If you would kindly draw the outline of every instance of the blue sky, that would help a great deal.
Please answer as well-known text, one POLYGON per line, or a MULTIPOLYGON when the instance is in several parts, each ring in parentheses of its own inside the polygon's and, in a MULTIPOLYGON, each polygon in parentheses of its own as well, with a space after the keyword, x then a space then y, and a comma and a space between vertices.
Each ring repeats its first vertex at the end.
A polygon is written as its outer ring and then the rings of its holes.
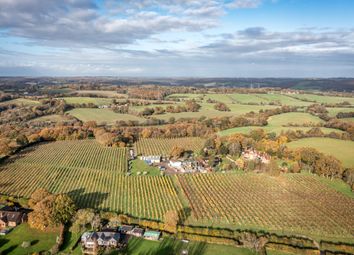
POLYGON ((103 75, 119 76, 190 77, 354 77, 354 1, 350 0, 160 0, 17 0, 0 0, 0 75, 60 76, 103 75))

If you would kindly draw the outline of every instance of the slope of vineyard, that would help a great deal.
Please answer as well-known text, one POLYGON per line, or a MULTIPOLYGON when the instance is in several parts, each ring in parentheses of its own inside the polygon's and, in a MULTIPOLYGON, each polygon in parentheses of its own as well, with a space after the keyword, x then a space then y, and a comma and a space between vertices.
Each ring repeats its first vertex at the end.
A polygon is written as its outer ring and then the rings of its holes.
POLYGON ((0 167, 0 193, 14 196, 29 197, 37 188, 45 188, 54 193, 69 193, 80 207, 88 207, 121 212, 141 218, 162 220, 165 212, 172 209, 182 212, 182 207, 170 177, 154 176, 147 177, 125 176, 122 172, 126 164, 126 154, 124 149, 118 148, 106 148, 102 147, 94 141, 63 141, 38 146, 34 149, 23 153, 13 160, 0 167))
POLYGON ((127 152, 125 148, 111 148, 102 146, 94 140, 80 140, 78 141, 60 141, 53 143, 48 143, 36 146, 23 151, 18 157, 15 157, 14 164, 21 167, 40 166, 57 166, 67 168, 82 168, 102 170, 113 171, 117 171, 123 173, 127 170, 127 152))
POLYGON ((244 228, 265 229, 278 232, 287 232, 301 234, 305 233, 314 236, 327 236, 350 239, 352 235, 351 231, 354 224, 354 200, 335 191, 322 183, 317 177, 303 174, 285 175, 277 178, 264 175, 249 174, 245 175, 224 174, 208 174, 206 175, 182 175, 178 177, 181 186, 188 199, 192 212, 190 221, 203 222, 207 224, 224 224, 244 228))
POLYGON ((203 148, 204 142, 205 144, 205 139, 198 137, 187 137, 183 138, 153 138, 141 139, 135 144, 136 150, 138 154, 149 155, 168 155, 171 151, 174 146, 178 146, 183 148, 187 150, 191 150, 196 152, 203 148))

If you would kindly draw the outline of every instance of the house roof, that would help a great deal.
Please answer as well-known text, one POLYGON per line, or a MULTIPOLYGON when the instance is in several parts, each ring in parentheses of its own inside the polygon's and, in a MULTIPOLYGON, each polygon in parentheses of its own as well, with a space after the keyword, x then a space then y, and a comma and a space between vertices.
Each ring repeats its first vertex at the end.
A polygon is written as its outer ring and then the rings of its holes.
POLYGON ((0 213, 0 218, 5 222, 16 222, 21 221, 23 214, 22 212, 9 211, 5 211, 1 210, 0 213))
POLYGON ((116 232, 107 232, 104 231, 100 232, 86 232, 81 236, 81 240, 85 242, 93 242, 96 240, 110 241, 111 240, 119 241, 120 237, 120 234, 116 232))

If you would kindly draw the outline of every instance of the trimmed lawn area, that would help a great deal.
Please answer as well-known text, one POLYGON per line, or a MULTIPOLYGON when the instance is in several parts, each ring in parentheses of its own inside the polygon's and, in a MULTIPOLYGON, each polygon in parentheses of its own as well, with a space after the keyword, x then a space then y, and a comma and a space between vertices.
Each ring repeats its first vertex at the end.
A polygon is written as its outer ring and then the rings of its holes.
POLYGON ((108 124, 112 124, 119 120, 127 121, 131 120, 132 121, 137 121, 141 122, 146 120, 144 118, 140 118, 136 116, 128 114, 121 114, 113 112, 111 109, 107 109, 87 108, 77 108, 66 112, 69 114, 85 122, 90 121, 95 121, 98 123, 106 122, 108 124))
POLYGON ((25 223, 18 226, 6 236, 0 236, 0 254, 12 254, 17 255, 30 254, 36 252, 47 251, 55 244, 58 233, 56 232, 44 232, 30 228, 28 224, 25 223), (24 241, 27 241, 31 243, 30 247, 26 249, 22 248, 21 246, 24 241))
POLYGON ((316 149, 321 152, 335 157, 341 161, 345 167, 354 167, 354 141, 346 141, 337 139, 327 138, 303 138, 305 139, 300 139, 296 141, 291 142, 287 144, 289 148, 311 147, 316 149))
POLYGON ((147 175, 152 176, 156 176, 160 175, 160 171, 157 167, 151 166, 149 166, 145 161, 138 159, 136 159, 132 161, 132 165, 131 174, 133 175, 137 175, 137 171, 138 172, 142 173, 139 175, 143 175, 143 172, 147 171, 147 175))
POLYGON ((169 238, 165 238, 161 241, 152 241, 146 240, 139 238, 131 238, 129 241, 128 246, 126 250, 122 252, 112 252, 111 254, 139 255, 160 255, 181 254, 181 251, 185 249, 188 250, 188 255, 216 255, 214 254, 223 255, 254 255, 257 254, 248 249, 243 248, 239 248, 229 245, 210 244, 206 243, 198 242, 191 242, 187 244, 179 240, 174 240, 169 238))

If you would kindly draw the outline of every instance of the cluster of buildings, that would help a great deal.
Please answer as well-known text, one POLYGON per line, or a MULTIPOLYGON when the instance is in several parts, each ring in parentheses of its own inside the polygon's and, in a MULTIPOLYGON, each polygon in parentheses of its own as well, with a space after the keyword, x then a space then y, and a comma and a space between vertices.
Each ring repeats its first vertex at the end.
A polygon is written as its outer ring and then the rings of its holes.
POLYGON ((117 231, 110 229, 99 231, 95 231, 85 232, 81 237, 81 243, 83 250, 83 254, 96 254, 97 250, 101 248, 106 249, 110 248, 113 249, 118 249, 124 247, 128 240, 131 236, 143 238, 149 240, 154 240, 159 241, 161 234, 159 231, 145 230, 142 228, 129 225, 124 225, 119 227, 117 231))
POLYGON ((18 225, 26 221, 27 221, 27 214, 23 208, 15 206, 10 206, 0 205, 0 235, 5 235, 18 225))
POLYGON ((158 166, 161 171, 170 170, 177 173, 194 173, 198 172, 202 173, 206 173, 211 170, 211 169, 206 161, 202 160, 188 159, 184 159, 174 160, 163 157, 160 155, 144 155, 139 157, 139 159, 144 161, 149 165, 154 165, 158 166))
POLYGON ((249 161, 253 160, 258 161, 264 164, 268 164, 270 162, 271 158, 267 153, 256 151, 258 150, 252 149, 248 149, 244 151, 243 151, 241 155, 244 160, 249 161))

